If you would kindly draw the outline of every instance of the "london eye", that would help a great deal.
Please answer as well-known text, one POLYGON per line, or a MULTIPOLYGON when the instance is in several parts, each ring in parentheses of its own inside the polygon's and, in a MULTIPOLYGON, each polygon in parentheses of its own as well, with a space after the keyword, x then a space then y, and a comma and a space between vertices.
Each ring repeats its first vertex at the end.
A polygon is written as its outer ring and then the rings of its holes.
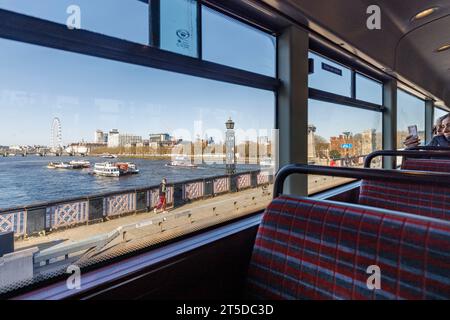
POLYGON ((61 123, 60 119, 56 116, 53 120, 51 130, 51 147, 52 151, 58 151, 62 149, 62 140, 61 123))

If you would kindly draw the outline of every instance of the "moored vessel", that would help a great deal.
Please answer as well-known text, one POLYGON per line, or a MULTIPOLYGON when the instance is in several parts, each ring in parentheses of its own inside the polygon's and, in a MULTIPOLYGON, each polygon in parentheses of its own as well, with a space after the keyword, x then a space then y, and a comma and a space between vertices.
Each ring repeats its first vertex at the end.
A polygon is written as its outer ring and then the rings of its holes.
POLYGON ((74 167, 74 166, 68 163, 60 162, 50 162, 47 166, 47 168, 54 169, 73 169, 74 167))
POLYGON ((167 166, 174 167, 193 168, 197 168, 197 165, 193 164, 187 157, 176 157, 175 160, 174 160, 169 163, 165 165, 167 166))
POLYGON ((100 176, 115 177, 119 177, 120 175, 120 171, 118 167, 109 162, 104 162, 106 163, 95 163, 93 173, 100 176))
POLYGON ((139 170, 134 163, 124 162, 120 163, 103 162, 105 163, 95 163, 93 173, 100 176, 117 177, 131 174, 135 174, 139 173, 139 170))
POLYGON ((102 154, 100 157, 102 158, 113 159, 117 158, 117 155, 109 154, 102 154))
POLYGON ((89 168, 90 166, 90 162, 85 160, 73 160, 69 162, 69 164, 75 167, 84 168, 89 168))

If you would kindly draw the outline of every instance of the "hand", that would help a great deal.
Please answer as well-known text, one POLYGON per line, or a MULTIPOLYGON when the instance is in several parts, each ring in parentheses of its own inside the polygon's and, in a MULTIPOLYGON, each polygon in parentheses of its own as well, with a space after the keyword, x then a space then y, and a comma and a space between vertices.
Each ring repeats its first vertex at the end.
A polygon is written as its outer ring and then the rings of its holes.
POLYGON ((409 137, 408 135, 403 143, 407 148, 415 147, 419 145, 421 141, 419 137, 417 136, 409 135, 409 137))

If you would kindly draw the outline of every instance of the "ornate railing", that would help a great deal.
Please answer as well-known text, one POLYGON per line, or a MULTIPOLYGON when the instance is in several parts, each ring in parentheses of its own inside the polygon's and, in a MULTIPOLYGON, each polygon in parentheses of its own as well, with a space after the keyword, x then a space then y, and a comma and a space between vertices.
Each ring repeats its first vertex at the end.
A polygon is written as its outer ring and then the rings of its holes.
POLYGON ((105 215, 109 217, 112 216, 120 215, 125 213, 132 212, 136 211, 136 193, 126 193, 124 194, 113 195, 106 198, 105 215))
POLYGON ((84 223, 88 221, 88 211, 89 205, 88 201, 79 201, 77 202, 65 203, 47 207, 46 210, 46 215, 49 222, 49 227, 52 229, 57 229, 61 227, 71 226, 71 225, 84 223))
POLYGON ((251 174, 242 174, 237 177, 237 186, 238 190, 240 190, 248 188, 252 186, 251 179, 251 174))
POLYGON ((221 177, 220 178, 216 178, 213 182, 214 194, 219 194, 228 192, 230 189, 230 178, 228 177, 221 177))
POLYGON ((14 235, 20 236, 25 235, 26 231, 26 226, 27 220, 26 222, 27 215, 25 210, 18 211, 5 213, 0 214, 0 232, 14 231, 14 235))
POLYGON ((183 185, 183 192, 184 194, 183 199, 189 200, 193 200, 201 198, 204 196, 204 182, 202 181, 196 181, 198 182, 187 183, 183 185))
MULTIPOLYGON (((8 232, 13 231, 15 236, 18 237, 56 230, 62 228, 103 221, 118 216, 150 211, 157 205, 159 196, 159 185, 140 188, 71 199, 38 204, 24 207, 18 207, 0 211, 0 232, 8 232)), ((167 185, 167 207, 179 207, 188 202, 204 199, 249 188, 253 188, 273 182, 273 175, 263 171, 252 171, 237 174, 198 179, 167 185)))

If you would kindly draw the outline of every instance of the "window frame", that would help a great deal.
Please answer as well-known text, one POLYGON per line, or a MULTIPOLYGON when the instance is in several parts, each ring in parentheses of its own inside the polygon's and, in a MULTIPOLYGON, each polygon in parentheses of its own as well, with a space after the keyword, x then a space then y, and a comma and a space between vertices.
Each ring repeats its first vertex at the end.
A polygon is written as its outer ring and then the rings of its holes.
MULTIPOLYGON (((129 41, 87 30, 70 30, 63 24, 7 10, 0 8, 0 38, 43 47, 74 53, 161 70, 252 88, 265 90, 274 93, 274 111, 276 115, 278 105, 277 96, 281 83, 278 78, 278 66, 276 62, 274 77, 264 75, 208 61, 202 60, 202 37, 198 35, 199 45, 199 55, 195 58, 163 50, 158 48, 129 41)), ((182 242, 196 235, 202 235, 207 238, 207 232, 216 233, 221 227, 234 228, 233 223, 242 221, 253 220, 261 215, 261 212, 257 211, 248 215, 240 217, 178 237, 160 242, 154 246, 144 248, 143 253, 176 242, 182 242)), ((53 284, 62 279, 57 277, 37 282, 8 292, 1 296, 15 297, 21 293, 39 294, 39 290, 53 284)), ((276 37, 275 56, 275 62, 278 58, 277 43, 277 37, 274 32, 270 33, 243 20, 240 20, 226 12, 220 12, 232 18, 276 37)), ((198 0, 199 22, 198 32, 201 33, 201 6, 205 5, 202 0, 198 0)), ((116 261, 123 261, 126 257, 135 256, 137 252, 131 252, 124 255, 118 256, 116 261)), ((95 270, 102 265, 95 264, 89 267, 95 270)), ((108 260, 103 263, 108 267, 113 260, 108 260)), ((150 0, 136 0, 149 4, 150 12, 150 0)), ((276 125, 276 116, 274 116, 273 129, 276 125)), ((214 6, 207 6, 211 9, 218 11, 214 6)), ((69 296, 75 293, 69 291, 69 296)))
MULTIPOLYGON (((367 75, 362 72, 356 70, 356 69, 352 69, 354 70, 354 74, 353 72, 352 75, 354 79, 352 79, 352 97, 354 97, 356 99, 358 89, 357 86, 357 75, 371 81, 375 82, 380 85, 381 85, 382 101, 381 104, 382 110, 384 107, 384 96, 382 90, 383 92, 383 81, 381 81, 377 79, 367 75)), ((374 103, 376 105, 380 105, 375 103, 374 103)), ((364 101, 366 100, 361 100, 364 101)))
MULTIPOLYGON (((403 87, 397 86, 397 134, 399 131, 398 124, 399 120, 398 113, 398 109, 399 105, 398 100, 398 93, 401 92, 407 95, 417 99, 423 102, 423 110, 424 128, 425 132, 426 130, 427 124, 426 105, 426 99, 424 99, 416 95, 410 91, 409 90, 405 90, 403 87)), ((432 120, 433 122, 434 125, 434 120, 432 120)))
MULTIPOLYGON (((276 78, 220 64, 202 60, 201 55, 195 58, 159 49, 150 45, 144 45, 86 30, 70 30, 63 24, 50 21, 3 9, 0 9, 0 38, 8 39, 31 44, 93 56, 163 70, 219 81, 276 92, 280 86, 280 81, 276 78)), ((148 2, 143 0, 137 0, 143 2, 148 2)), ((198 32, 202 33, 200 27, 198 32)), ((201 9, 200 0, 198 2, 201 9)), ((198 37, 200 42, 202 37, 198 37)))
MULTIPOLYGON (((382 117, 381 132, 382 137, 385 136, 383 115, 386 111, 384 93, 382 97, 382 104, 377 104, 370 102, 356 99, 356 74, 358 74, 376 82, 381 83, 384 89, 385 79, 369 75, 371 73, 369 69, 359 68, 354 65, 349 63, 343 59, 336 59, 336 54, 329 55, 330 51, 316 41, 310 42, 309 51, 321 57, 350 70, 351 74, 351 96, 349 97, 310 87, 308 82, 308 100, 312 99, 334 104, 357 108, 371 111, 380 112, 382 117)), ((359 182, 351 181, 347 181, 335 186, 317 192, 309 193, 308 189, 308 197, 323 194, 331 193, 335 190, 339 190, 344 187, 352 185, 359 182)))
POLYGON ((436 110, 437 109, 445 113, 449 113, 449 111, 442 108, 443 107, 437 106, 435 104, 434 109, 434 113, 436 110))
POLYGON ((309 51, 323 58, 328 60, 333 63, 338 64, 350 70, 351 74, 351 96, 349 97, 342 95, 337 94, 322 90, 309 87, 308 83, 309 98, 326 102, 344 105, 351 107, 359 108, 374 111, 382 112, 385 110, 384 103, 384 96, 382 104, 378 104, 362 100, 356 99, 356 75, 357 73, 369 79, 377 82, 383 84, 383 82, 368 75, 352 66, 348 66, 340 61, 337 61, 330 57, 310 48, 309 51))

